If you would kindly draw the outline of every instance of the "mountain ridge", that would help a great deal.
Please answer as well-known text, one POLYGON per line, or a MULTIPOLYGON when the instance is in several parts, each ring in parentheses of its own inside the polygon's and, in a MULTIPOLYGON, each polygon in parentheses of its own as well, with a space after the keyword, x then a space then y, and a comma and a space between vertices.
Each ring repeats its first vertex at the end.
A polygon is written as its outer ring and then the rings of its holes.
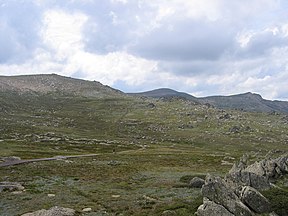
POLYGON ((145 92, 131 93, 131 95, 137 96, 141 96, 157 98, 159 99, 163 98, 176 97, 184 99, 190 100, 197 103, 208 104, 220 109, 234 109, 246 111, 263 112, 275 112, 288 113, 288 101, 270 100, 264 99, 260 94, 249 92, 234 95, 224 96, 219 95, 215 96, 199 97, 195 97, 187 93, 181 92, 176 91, 168 88, 160 88, 162 89, 157 89, 145 92), (185 95, 185 97, 182 96, 185 95))
POLYGON ((0 76, 0 92, 11 92, 21 94, 27 93, 36 94, 54 94, 98 98, 111 98, 131 96, 134 97, 144 97, 167 100, 174 99, 181 99, 190 101, 196 104, 208 104, 220 109, 233 109, 245 111, 262 112, 273 112, 288 113, 288 101, 271 100, 263 99, 261 95, 254 93, 248 92, 240 94, 225 96, 217 95, 219 96, 198 97, 182 92, 167 88, 163 88, 155 89, 150 91, 134 93, 126 93, 108 86, 102 84, 96 81, 90 81, 57 75, 58 74, 39 74, 37 75, 4 76, 0 76))

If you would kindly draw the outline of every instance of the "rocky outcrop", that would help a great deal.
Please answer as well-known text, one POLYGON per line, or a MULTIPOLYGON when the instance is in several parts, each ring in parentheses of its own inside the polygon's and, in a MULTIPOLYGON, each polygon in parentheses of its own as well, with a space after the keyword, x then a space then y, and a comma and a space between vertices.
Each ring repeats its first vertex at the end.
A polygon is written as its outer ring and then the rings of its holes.
POLYGON ((265 190, 270 188, 271 186, 270 182, 269 182, 268 178, 264 177, 265 176, 260 176, 254 173, 243 171, 239 171, 241 172, 230 173, 226 175, 225 179, 230 185, 232 187, 235 189, 236 189, 240 186, 250 186, 257 189, 258 190, 265 190))
POLYGON ((270 182, 288 173, 288 155, 274 159, 266 159, 247 166, 248 156, 243 156, 239 163, 233 165, 232 169, 229 172, 223 179, 219 177, 215 177, 208 174, 205 179, 205 183, 202 187, 203 203, 197 210, 196 214, 200 216, 216 216, 221 215, 250 216, 260 214, 268 214, 272 215, 269 201, 257 190, 265 190, 271 188, 272 184, 270 182))
POLYGON ((40 210, 30 213, 23 214, 22 216, 75 216, 76 214, 75 210, 68 208, 58 207, 56 206, 49 209, 50 210, 46 210, 44 209, 40 210))
POLYGON ((223 206, 226 210, 232 214, 237 215, 245 215, 249 216, 254 214, 249 210, 249 208, 244 205, 234 191, 226 183, 226 182, 219 177, 215 177, 208 175, 207 176, 205 181, 205 185, 203 185, 202 189, 202 193, 203 197, 205 197, 210 201, 212 201, 217 204, 223 206))

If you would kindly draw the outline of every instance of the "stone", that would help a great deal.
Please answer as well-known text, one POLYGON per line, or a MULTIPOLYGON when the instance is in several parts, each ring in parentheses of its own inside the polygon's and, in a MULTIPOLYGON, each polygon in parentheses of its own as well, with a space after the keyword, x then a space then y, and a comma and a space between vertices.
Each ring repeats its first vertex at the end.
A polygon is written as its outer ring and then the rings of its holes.
POLYGON ((190 181, 189 186, 191 188, 201 188, 205 183, 206 182, 202 179, 198 177, 195 177, 190 181))
POLYGON ((166 210, 162 212, 161 216, 176 216, 179 215, 175 212, 177 211, 170 210, 166 210))
POLYGON ((234 126, 230 128, 229 131, 229 132, 234 133, 240 133, 241 128, 238 126, 234 126))
POLYGON ((153 103, 150 103, 146 106, 149 108, 155 108, 157 106, 153 103))
POLYGON ((251 209, 255 212, 258 213, 269 213, 270 211, 271 210, 269 201, 258 191, 255 189, 249 186, 244 186, 241 192, 241 200, 251 209))
POLYGON ((0 192, 5 191, 11 191, 9 192, 16 191, 23 191, 25 189, 20 183, 16 182, 0 182, 0 192))
POLYGON ((82 209, 82 212, 91 212, 92 210, 92 208, 86 208, 82 209))
POLYGON ((11 194, 16 195, 22 194, 24 192, 22 191, 14 191, 12 192, 11 193, 11 194))
POLYGON ((21 160, 21 158, 19 157, 14 156, 10 156, 8 157, 4 157, 0 158, 1 161, 6 162, 12 162, 21 160))
POLYGON ((44 209, 40 210, 30 213, 23 214, 22 216, 75 216, 76 214, 75 210, 74 209, 66 208, 56 206, 49 209, 50 210, 46 210, 44 209))
POLYGON ((234 216, 234 215, 221 205, 217 204, 214 202, 209 200, 205 200, 202 205, 199 206, 196 213, 197 216, 230 216, 234 216))

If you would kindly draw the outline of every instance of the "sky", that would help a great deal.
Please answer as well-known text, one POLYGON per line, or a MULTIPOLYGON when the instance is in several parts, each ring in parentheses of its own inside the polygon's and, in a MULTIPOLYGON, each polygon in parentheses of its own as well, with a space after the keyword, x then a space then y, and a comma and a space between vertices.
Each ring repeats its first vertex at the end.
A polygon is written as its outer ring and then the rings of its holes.
POLYGON ((95 80, 125 92, 138 92, 165 87, 189 93, 195 96, 222 95, 228 95, 249 92, 259 93, 266 99, 288 100, 288 0, 123 0, 0 0, 0 75, 55 74, 88 80, 95 80))

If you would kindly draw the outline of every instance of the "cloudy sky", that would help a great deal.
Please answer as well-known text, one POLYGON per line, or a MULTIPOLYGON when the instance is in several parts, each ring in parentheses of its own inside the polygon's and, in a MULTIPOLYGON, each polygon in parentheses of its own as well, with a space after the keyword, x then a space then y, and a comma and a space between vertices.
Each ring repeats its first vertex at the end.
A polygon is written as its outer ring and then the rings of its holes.
POLYGON ((264 98, 288 100, 288 0, 123 0, 0 0, 0 75, 48 74, 53 73, 66 76, 90 80, 96 80, 126 92, 136 92, 163 87, 167 87, 190 93, 196 96, 219 95, 227 95, 248 92, 260 93, 264 98))

